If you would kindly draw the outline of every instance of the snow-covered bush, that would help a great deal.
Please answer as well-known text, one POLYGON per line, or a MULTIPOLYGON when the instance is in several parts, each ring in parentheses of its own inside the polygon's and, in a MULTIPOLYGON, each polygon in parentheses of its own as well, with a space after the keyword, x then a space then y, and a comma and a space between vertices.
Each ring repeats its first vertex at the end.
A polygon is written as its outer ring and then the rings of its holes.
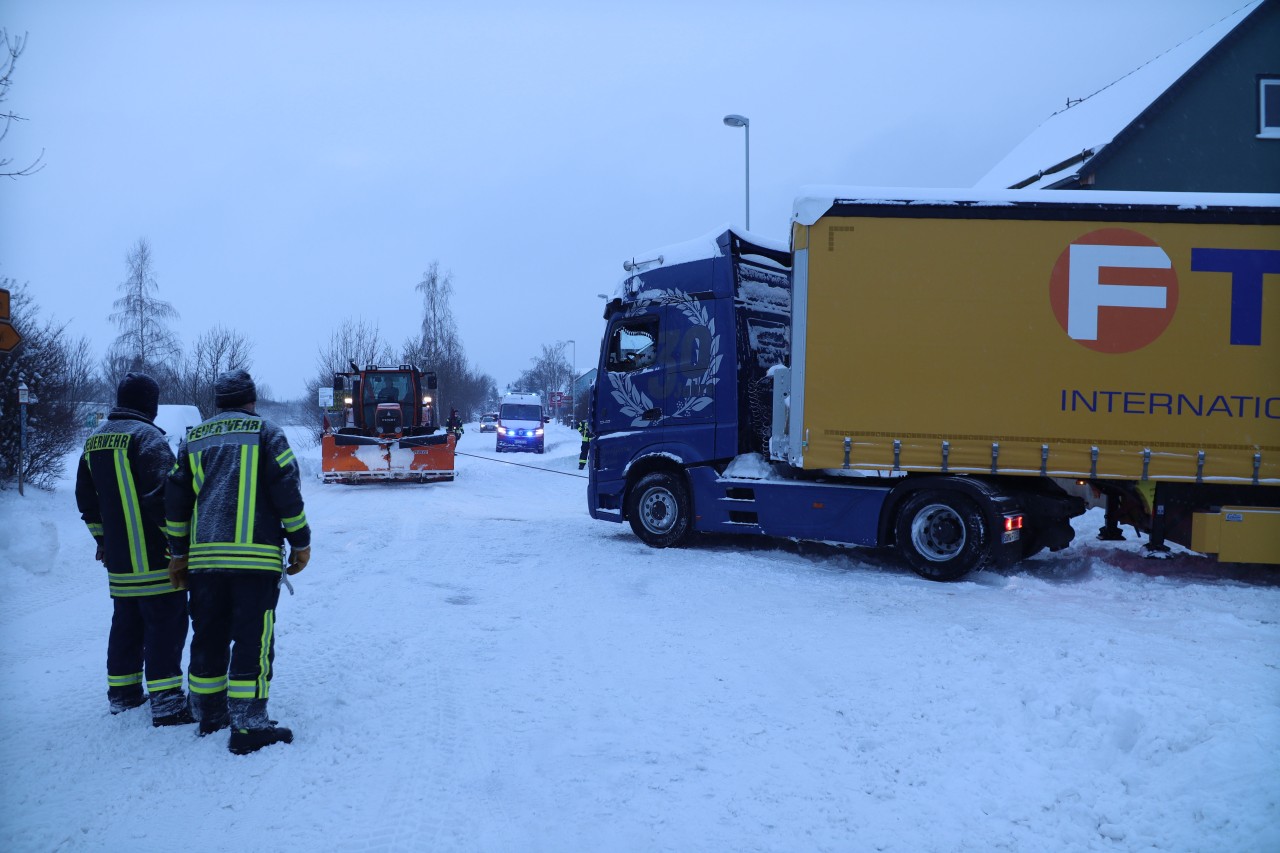
POLYGON ((39 317, 39 309, 25 285, 14 287, 12 280, 0 280, 0 287, 11 291, 10 307, 12 324, 21 336, 21 341, 11 352, 0 352, 0 488, 11 488, 17 481, 20 446, 20 406, 18 400, 18 384, 25 381, 34 402, 28 405, 24 481, 36 487, 49 489, 61 474, 66 455, 81 439, 83 426, 79 401, 92 399, 93 378, 89 363, 87 341, 70 339, 65 326, 39 317))

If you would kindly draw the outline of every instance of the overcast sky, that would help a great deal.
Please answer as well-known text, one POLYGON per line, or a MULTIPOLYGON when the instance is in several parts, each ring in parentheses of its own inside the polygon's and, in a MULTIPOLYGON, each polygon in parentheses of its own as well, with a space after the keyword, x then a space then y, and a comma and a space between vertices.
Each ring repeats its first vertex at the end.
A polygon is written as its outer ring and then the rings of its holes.
POLYGON ((613 291, 630 256, 744 222, 744 133, 721 123, 727 113, 751 118, 751 226, 763 236, 786 241, 792 199, 803 184, 970 186, 1068 98, 1084 97, 1241 7, 1246 0, 903 0, 580 3, 468 2, 87 2, 8 0, 0 10, 0 26, 30 37, 4 108, 23 116, 0 146, 18 167, 44 151, 40 173, 0 184, 0 275, 30 284, 42 308, 105 351, 117 331, 106 319, 126 272, 125 253, 142 236, 151 242, 160 292, 182 315, 174 328, 187 343, 217 322, 240 331, 254 343, 254 374, 279 397, 300 395, 322 344, 346 317, 368 319, 395 345, 415 333, 421 312, 415 285, 433 260, 454 276, 454 309, 469 358, 504 388, 547 343, 574 339, 579 372, 594 366, 602 329, 600 293, 613 291))

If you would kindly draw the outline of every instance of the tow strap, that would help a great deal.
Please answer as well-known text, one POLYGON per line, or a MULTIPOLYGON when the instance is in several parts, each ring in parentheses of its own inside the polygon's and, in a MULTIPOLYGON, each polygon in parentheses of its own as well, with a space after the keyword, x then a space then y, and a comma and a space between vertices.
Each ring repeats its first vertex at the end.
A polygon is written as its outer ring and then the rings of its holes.
POLYGON ((572 472, 560 471, 511 461, 503 459, 495 459, 491 457, 462 452, 455 450, 455 455, 460 456, 464 456, 521 467, 543 472, 558 474, 583 479, 587 478, 586 474, 572 472))

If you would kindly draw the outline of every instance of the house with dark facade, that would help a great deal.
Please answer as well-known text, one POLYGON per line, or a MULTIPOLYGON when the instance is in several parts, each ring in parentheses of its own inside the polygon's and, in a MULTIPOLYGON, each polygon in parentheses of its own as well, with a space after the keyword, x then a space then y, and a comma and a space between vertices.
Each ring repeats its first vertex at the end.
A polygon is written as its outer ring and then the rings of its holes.
POLYGON ((1253 0, 1199 34, 1174 47, 1096 93, 1055 113, 996 165, 976 186, 986 188, 1077 189, 1280 193, 1280 0, 1253 0))

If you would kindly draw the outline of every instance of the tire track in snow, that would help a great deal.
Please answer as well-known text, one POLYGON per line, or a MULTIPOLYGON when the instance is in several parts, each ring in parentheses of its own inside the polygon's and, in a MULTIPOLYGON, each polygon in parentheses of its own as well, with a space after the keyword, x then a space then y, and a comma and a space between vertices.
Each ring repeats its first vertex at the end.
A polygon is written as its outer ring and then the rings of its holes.
MULTIPOLYGON (((456 529, 474 524, 474 519, 457 506, 458 490, 468 490, 465 478, 450 483, 345 492, 332 498, 343 503, 358 497, 360 518, 378 518, 377 530, 337 521, 348 559, 333 580, 335 586, 349 588, 352 594, 369 597, 372 585, 380 594, 370 604, 380 612, 381 633, 364 639, 368 652, 377 658, 378 683, 359 681, 368 675, 352 676, 356 695, 374 691, 392 697, 375 710, 365 756, 381 789, 367 799, 380 804, 367 818, 369 828, 359 834, 358 850, 382 851, 519 849, 519 839, 509 832, 510 818, 483 783, 487 766, 482 733, 465 709, 477 691, 466 671, 449 662, 453 645, 465 642, 468 655, 483 654, 483 640, 476 642, 472 605, 483 604, 483 597, 462 580, 457 570, 473 558, 476 545, 456 529)), ((321 668, 344 671, 341 663, 321 668)), ((327 503, 330 495, 323 493, 317 504, 327 503)), ((364 713, 347 707, 342 714, 364 713)))

